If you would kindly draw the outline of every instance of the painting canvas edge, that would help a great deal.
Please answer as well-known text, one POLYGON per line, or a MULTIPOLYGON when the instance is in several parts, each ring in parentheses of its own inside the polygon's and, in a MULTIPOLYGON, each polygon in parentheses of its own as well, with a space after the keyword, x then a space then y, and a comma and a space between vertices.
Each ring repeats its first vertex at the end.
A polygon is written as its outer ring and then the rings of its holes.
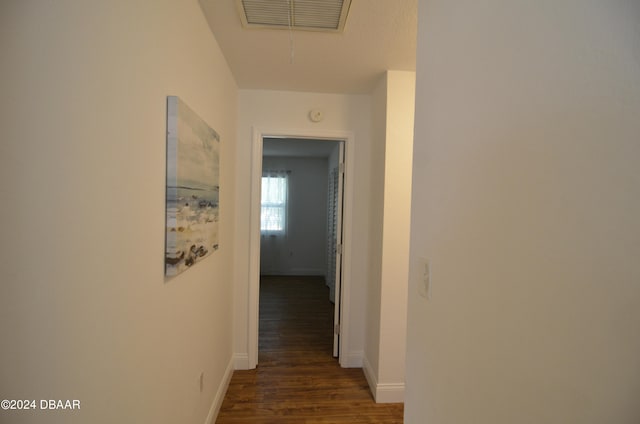
POLYGON ((220 135, 212 128, 182 100, 177 96, 167 96, 167 118, 165 204, 165 249, 164 272, 166 279, 177 275, 209 256, 219 248, 219 219, 220 159, 220 135))

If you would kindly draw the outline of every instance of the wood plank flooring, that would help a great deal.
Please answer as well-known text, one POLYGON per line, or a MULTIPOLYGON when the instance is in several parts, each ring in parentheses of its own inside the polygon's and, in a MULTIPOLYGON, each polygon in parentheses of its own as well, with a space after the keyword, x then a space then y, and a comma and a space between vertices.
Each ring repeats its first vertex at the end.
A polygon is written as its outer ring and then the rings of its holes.
POLYGON ((219 414, 216 424, 285 424, 342 423, 401 424, 403 420, 403 404, 376 404, 371 395, 362 369, 342 369, 332 354, 333 305, 328 299, 328 289, 321 277, 261 277, 260 304, 259 363, 257 370, 235 370, 219 414))

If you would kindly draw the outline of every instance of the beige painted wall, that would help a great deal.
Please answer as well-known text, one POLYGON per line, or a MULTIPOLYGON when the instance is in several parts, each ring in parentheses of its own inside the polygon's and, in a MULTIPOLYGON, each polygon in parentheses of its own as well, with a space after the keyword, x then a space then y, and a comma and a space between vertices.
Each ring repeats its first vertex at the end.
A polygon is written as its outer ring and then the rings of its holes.
POLYGON ((234 345, 237 367, 244 368, 248 362, 248 337, 249 255, 250 193, 251 156, 253 129, 284 131, 329 131, 353 131, 355 143, 354 174, 353 235, 351 258, 351 302, 350 306, 348 358, 343 358, 349 366, 361 366, 364 340, 364 296, 369 264, 367 254, 369 212, 367 207, 370 188, 369 173, 370 125, 370 95, 345 95, 256 90, 239 90, 239 113, 236 180, 237 199, 236 260, 235 315, 235 338, 234 345), (324 110, 324 119, 317 124, 308 120, 308 112, 313 108, 324 110))
POLYGON ((372 137, 370 179, 373 188, 369 201, 370 220, 369 225, 369 241, 367 246, 370 264, 369 278, 367 280, 366 301, 366 310, 365 343, 363 367, 373 394, 375 396, 379 371, 381 290, 382 254, 382 245, 384 210, 385 146, 387 127, 387 77, 386 72, 380 79, 372 93, 372 137))
POLYGON ((411 241, 411 279, 409 307, 405 423, 500 423, 637 423, 640 419, 640 293, 638 259, 640 255, 640 179, 638 171, 640 120, 640 4, 636 1, 456 1, 420 1, 411 241), (419 297, 417 257, 424 255, 431 260, 432 300, 419 297))
POLYGON ((0 422, 23 423, 204 423, 232 359, 232 309, 235 202, 235 154, 237 95, 235 82, 195 0, 85 2, 60 0, 55 2, 5 1, 0 5, 0 50, 2 57, 0 87, 3 97, 1 118, 0 181, 3 200, 0 215, 4 225, 0 255, 1 280, 0 291, 0 391, 2 399, 80 399, 80 412, 0 412, 0 422), (178 95, 221 134, 221 249, 183 274, 165 283, 163 272, 164 238, 166 95, 178 95), (199 393, 199 372, 204 371, 204 392, 199 393))
POLYGON ((387 71, 386 75, 381 79, 373 94, 373 122, 376 146, 372 149, 372 185, 376 188, 372 192, 370 209, 372 215, 370 253, 372 268, 367 295, 368 300, 366 321, 367 325, 364 363, 366 375, 377 402, 402 402, 404 397, 409 234, 411 190, 411 168, 413 148, 413 132, 415 72, 387 71))
POLYGON ((406 338, 407 301, 410 208, 411 204, 411 190, 415 93, 415 72, 387 71, 387 118, 385 152, 384 215, 382 252, 381 291, 380 360, 379 378, 380 390, 390 392, 389 400, 398 401, 402 400, 401 387, 404 383, 406 338))

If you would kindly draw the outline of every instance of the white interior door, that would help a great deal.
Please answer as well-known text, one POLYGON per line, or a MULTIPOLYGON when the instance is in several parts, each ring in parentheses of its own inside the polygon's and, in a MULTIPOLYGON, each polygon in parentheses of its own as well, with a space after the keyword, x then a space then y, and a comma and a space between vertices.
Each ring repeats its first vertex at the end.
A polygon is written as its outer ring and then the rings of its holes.
POLYGON ((344 142, 339 142, 339 156, 337 178, 337 188, 334 184, 336 191, 335 196, 334 217, 335 239, 335 289, 334 316, 334 329, 333 356, 337 358, 339 354, 341 311, 341 293, 342 271, 343 235, 342 223, 343 207, 344 169, 344 142))

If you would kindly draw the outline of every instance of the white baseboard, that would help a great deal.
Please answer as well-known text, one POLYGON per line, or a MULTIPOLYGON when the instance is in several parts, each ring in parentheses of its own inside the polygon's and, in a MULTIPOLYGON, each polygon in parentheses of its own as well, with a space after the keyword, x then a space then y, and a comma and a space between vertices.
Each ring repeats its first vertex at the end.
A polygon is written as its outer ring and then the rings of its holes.
POLYGON ((371 392, 376 403, 404 403, 405 383, 379 383, 377 379, 376 374, 371 365, 365 356, 363 356, 363 371, 371 392))
POLYGON ((378 383, 376 389, 376 394, 375 398, 377 403, 404 403, 405 385, 404 383, 378 383))
POLYGON ((342 367, 347 368, 363 368, 363 359, 364 351, 354 351, 347 354, 346 360, 340 362, 342 367))
POLYGON ((291 275, 308 276, 320 276, 324 277, 325 275, 325 270, 322 268, 294 268, 290 270, 291 274, 291 275))
POLYGON ((235 353, 233 357, 234 365, 234 369, 237 370, 246 370, 250 369, 249 366, 249 361, 248 354, 246 353, 235 353))
POLYGON ((376 395, 377 379, 374 371, 366 356, 363 355, 363 371, 371 392, 375 401, 376 395))
POLYGON ((233 356, 230 360, 223 376, 223 378, 217 390, 213 401, 206 419, 205 424, 211 424, 215 423, 230 382, 233 374, 234 366, 234 361, 233 356))

